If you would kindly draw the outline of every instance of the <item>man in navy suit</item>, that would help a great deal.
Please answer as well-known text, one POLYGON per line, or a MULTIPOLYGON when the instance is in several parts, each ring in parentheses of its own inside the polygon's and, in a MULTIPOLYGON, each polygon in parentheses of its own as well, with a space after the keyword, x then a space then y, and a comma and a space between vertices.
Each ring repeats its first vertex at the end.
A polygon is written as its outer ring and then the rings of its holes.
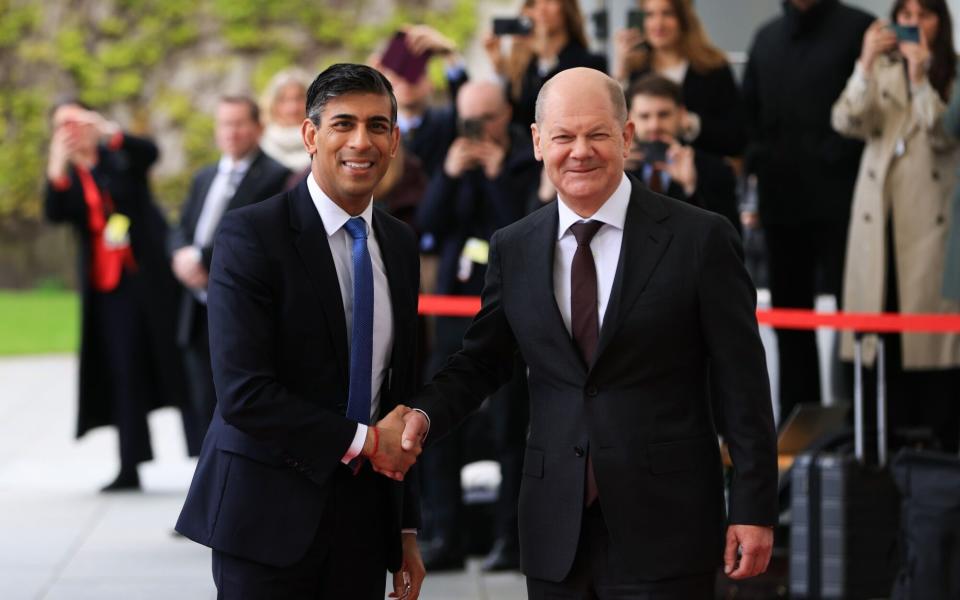
POLYGON ((415 600, 425 573, 415 539, 419 516, 416 480, 406 473, 419 453, 400 450, 403 402, 416 384, 414 367, 419 271, 415 236, 407 226, 372 206, 372 193, 399 146, 395 101, 389 81, 367 66, 339 64, 321 73, 310 87, 302 130, 305 147, 312 157, 311 173, 293 190, 226 214, 217 233, 208 290, 210 345, 218 403, 177 528, 185 536, 213 549, 213 571, 220 598, 327 598, 382 599, 386 570, 393 571, 394 596, 415 600))

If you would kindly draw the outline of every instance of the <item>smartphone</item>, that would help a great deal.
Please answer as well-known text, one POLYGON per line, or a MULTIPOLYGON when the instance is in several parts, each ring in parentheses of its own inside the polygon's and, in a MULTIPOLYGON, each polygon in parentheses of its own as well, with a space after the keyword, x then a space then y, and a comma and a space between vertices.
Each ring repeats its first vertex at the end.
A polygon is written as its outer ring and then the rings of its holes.
POLYGON ((459 135, 472 140, 479 140, 483 137, 484 123, 482 119, 461 119, 459 126, 459 135))
POLYGON ((594 38, 601 41, 608 39, 609 30, 608 23, 608 13, 604 8, 591 13, 591 18, 594 29, 594 38))
POLYGON ((427 63, 431 55, 430 51, 420 54, 415 54, 409 49, 403 32, 397 32, 391 39, 381 59, 381 64, 392 71, 405 80, 412 84, 416 83, 425 75, 427 63))
POLYGON ((515 18, 493 18, 493 33, 498 36, 503 35, 529 35, 533 30, 533 25, 532 21, 529 17, 522 16, 515 18))
POLYGON ((645 15, 644 11, 636 9, 627 11, 627 27, 632 29, 643 30, 644 19, 645 15))
POLYGON ((638 141, 635 146, 643 155, 643 162, 651 165, 655 163, 666 162, 667 156, 668 144, 662 141, 656 140, 654 141, 638 141))
POLYGON ((920 43, 920 38, 918 26, 904 26, 895 24, 890 26, 891 30, 895 33, 898 42, 920 43))

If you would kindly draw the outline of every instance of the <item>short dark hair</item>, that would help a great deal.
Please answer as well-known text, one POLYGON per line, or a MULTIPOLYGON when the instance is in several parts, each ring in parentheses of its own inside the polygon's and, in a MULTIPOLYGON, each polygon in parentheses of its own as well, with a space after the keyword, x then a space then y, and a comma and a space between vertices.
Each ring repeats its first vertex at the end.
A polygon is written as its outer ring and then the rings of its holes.
POLYGON ((219 99, 219 103, 234 104, 242 104, 248 107, 250 118, 256 123, 260 123, 260 109, 258 103, 251 97, 244 95, 222 95, 219 99))
POLYGON ((626 98, 628 106, 631 106, 634 98, 640 95, 659 98, 663 98, 671 100, 679 107, 684 106, 683 101, 682 87, 674 81, 657 74, 651 74, 643 77, 638 80, 629 87, 626 98))
POLYGON ((339 63, 330 66, 318 75, 307 91, 306 114, 315 125, 319 126, 323 110, 330 100, 350 93, 370 93, 388 97, 391 105, 391 125, 395 125, 397 120, 397 103, 391 84, 382 73, 366 65, 349 63, 339 63))

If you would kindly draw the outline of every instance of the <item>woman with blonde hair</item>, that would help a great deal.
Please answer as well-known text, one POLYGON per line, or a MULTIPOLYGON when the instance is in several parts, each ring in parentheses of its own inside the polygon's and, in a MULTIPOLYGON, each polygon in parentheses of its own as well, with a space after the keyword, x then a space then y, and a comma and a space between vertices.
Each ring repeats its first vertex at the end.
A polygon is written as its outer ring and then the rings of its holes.
POLYGON ((731 69, 724 52, 712 44, 690 0, 638 0, 643 16, 642 29, 629 29, 618 32, 615 39, 615 65, 613 77, 628 84, 653 71, 682 85, 684 103, 688 115, 683 124, 683 139, 698 149, 720 155, 737 156, 742 154, 746 143, 745 122, 740 94, 731 69))
POLYGON ((496 72, 505 82, 513 114, 512 121, 526 127, 533 123, 536 98, 544 83, 559 72, 570 68, 587 67, 606 72, 606 59, 589 51, 582 13, 577 0, 526 0, 521 13, 532 21, 532 30, 529 35, 514 35, 510 51, 506 56, 502 53, 500 36, 490 34, 483 43, 496 72))
POLYGON ((301 133, 301 125, 306 116, 306 94, 312 79, 306 71, 297 67, 292 67, 279 72, 271 79, 261 97, 260 102, 265 127, 260 142, 261 149, 269 156, 282 164, 295 174, 303 171, 310 165, 310 157, 304 148, 301 133))

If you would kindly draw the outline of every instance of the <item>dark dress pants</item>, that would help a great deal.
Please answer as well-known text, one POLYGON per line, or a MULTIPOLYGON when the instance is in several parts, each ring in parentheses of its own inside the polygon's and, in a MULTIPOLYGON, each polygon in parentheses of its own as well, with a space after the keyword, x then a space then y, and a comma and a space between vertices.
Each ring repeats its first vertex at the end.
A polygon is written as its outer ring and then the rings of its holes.
MULTIPOLYGON (((848 223, 824 221, 793 224, 764 224, 769 258, 769 274, 772 305, 777 308, 813 309, 817 293, 834 294, 840 301, 848 223)), ((779 356, 779 403, 781 424, 796 404, 808 402, 819 404, 821 400, 819 359, 814 331, 778 329, 776 333, 779 356)), ((834 391, 844 397, 849 395, 841 390, 834 391)))
POLYGON ((190 445, 201 445, 212 418, 216 403, 216 397, 213 379, 209 343, 209 337, 206 306, 195 301, 194 314, 189 344, 184 349, 184 363, 187 374, 190 397, 190 404, 196 425, 195 431, 188 433, 190 445))
POLYGON ((328 600, 332 599, 381 600, 385 597, 387 565, 383 517, 388 511, 378 477, 366 463, 355 477, 347 467, 339 468, 332 478, 332 487, 314 542, 301 560, 288 567, 276 567, 244 559, 214 550, 212 565, 219 600, 328 600))
POLYGON ((145 399, 150 393, 144 387, 150 379, 150 345, 147 338, 146 315, 137 298, 134 279, 138 275, 125 273, 116 288, 109 292, 94 292, 91 299, 95 333, 102 355, 102 363, 107 371, 105 377, 110 383, 112 421, 117 426, 121 469, 134 470, 137 464, 153 459, 147 419, 147 404, 145 399))
POLYGON ((640 581, 618 565, 618 559, 609 546, 609 536, 599 502, 595 502, 584 514, 578 546, 574 562, 566 579, 561 582, 551 582, 527 577, 528 596, 529 600, 710 600, 714 597, 715 574, 711 572, 674 579, 655 581, 640 581))

